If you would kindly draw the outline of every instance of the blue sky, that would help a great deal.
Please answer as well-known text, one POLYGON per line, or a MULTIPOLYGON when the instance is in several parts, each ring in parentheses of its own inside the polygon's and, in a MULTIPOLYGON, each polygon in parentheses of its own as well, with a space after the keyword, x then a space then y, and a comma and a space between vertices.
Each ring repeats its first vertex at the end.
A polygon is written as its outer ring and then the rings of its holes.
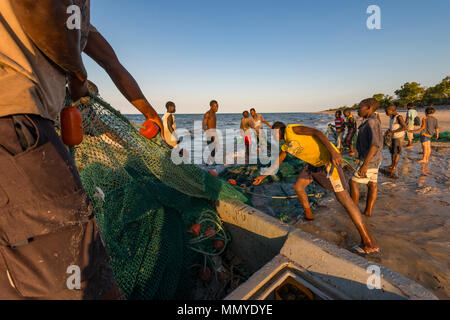
MULTIPOLYGON (((300 112, 317 111, 336 106, 350 105, 376 93, 391 94, 405 82, 416 81, 426 86, 434 85, 450 74, 450 0, 392 0, 386 1, 344 0, 340 1, 264 0, 219 1, 215 0, 168 1, 158 0, 92 0, 91 5, 91 21, 112 45, 121 61, 135 78, 146 96, 158 112, 163 113, 166 100, 173 100, 177 105, 178 113, 201 113, 206 111, 212 98, 220 102, 220 112, 229 113, 239 112, 252 106, 261 112, 300 112), (367 7, 373 3, 381 8, 382 30, 367 30, 367 7)), ((105 72, 86 56, 84 60, 91 80, 97 84, 103 97, 124 113, 137 113, 133 107, 123 98, 105 72)))

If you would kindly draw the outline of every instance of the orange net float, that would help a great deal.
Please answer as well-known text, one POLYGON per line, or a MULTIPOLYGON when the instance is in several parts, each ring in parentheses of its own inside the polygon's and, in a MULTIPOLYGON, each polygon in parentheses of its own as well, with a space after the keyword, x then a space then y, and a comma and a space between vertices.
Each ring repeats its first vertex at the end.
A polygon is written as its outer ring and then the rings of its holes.
POLYGON ((80 145, 83 141, 83 130, 82 115, 79 109, 74 106, 66 106, 61 112, 60 118, 61 122, 61 136, 63 141, 65 145, 72 147, 80 145))
POLYGON ((140 129, 140 133, 145 137, 149 139, 153 139, 158 133, 160 129, 159 128, 153 121, 149 120, 145 121, 140 129))

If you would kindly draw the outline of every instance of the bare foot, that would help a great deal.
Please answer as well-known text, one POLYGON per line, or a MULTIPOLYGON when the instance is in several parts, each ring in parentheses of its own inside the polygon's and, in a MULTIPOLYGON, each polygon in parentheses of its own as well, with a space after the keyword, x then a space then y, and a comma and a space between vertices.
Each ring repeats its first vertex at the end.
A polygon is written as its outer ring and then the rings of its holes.
POLYGON ((349 156, 353 157, 354 155, 355 157, 355 153, 354 152, 352 153, 353 152, 349 153, 349 156))
POLYGON ((423 159, 417 162, 420 163, 428 163, 428 161, 426 161, 423 159))
POLYGON ((380 248, 378 246, 374 245, 375 246, 370 246, 362 245, 363 250, 367 253, 366 254, 378 253, 380 252, 380 248))
POLYGON ((313 215, 311 214, 305 214, 306 219, 309 221, 314 221, 315 219, 313 215))
POLYGON ((372 212, 369 212, 367 211, 363 214, 367 217, 371 217, 372 216, 372 212))

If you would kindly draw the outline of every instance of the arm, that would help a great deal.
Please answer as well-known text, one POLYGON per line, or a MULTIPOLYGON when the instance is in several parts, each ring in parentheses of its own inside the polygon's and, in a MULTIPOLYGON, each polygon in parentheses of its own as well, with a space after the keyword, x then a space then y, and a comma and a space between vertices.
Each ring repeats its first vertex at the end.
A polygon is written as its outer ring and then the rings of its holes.
POLYGON ((138 109, 146 118, 148 120, 155 122, 161 129, 161 134, 163 137, 163 124, 156 111, 147 100, 136 81, 120 62, 117 57, 113 49, 100 33, 96 32, 90 32, 87 44, 84 52, 100 65, 108 74, 116 86, 126 99, 138 109))
POLYGON ((72 98, 76 101, 83 96, 88 95, 87 84, 87 74, 81 57, 80 44, 81 32, 77 29, 69 30, 66 26, 66 22, 69 17, 66 11, 68 6, 73 4, 72 0, 12 0, 11 5, 21 25, 34 44, 53 62, 69 75, 70 83, 76 83, 76 86, 70 86, 72 98))
POLYGON ((173 115, 172 114, 169 118, 168 116, 168 129, 170 133, 173 133, 174 131, 173 125, 174 123, 173 115))
POLYGON ((273 127, 263 118, 263 123, 264 123, 271 128, 273 127))
POLYGON ((264 179, 271 175, 277 170, 278 170, 280 165, 282 164, 285 159, 287 155, 287 153, 283 151, 282 151, 279 156, 277 163, 270 172, 266 175, 261 176, 255 179, 254 183, 252 184, 257 185, 261 184, 264 179))
POLYGON ((402 116, 398 116, 398 123, 400 124, 400 128, 396 130, 393 131, 393 133, 396 133, 406 131, 407 127, 405 122, 402 116))
POLYGON ((436 140, 439 140, 440 132, 439 128, 436 128, 436 140))
POLYGON ((208 112, 204 115, 203 124, 203 130, 206 131, 207 131, 209 127, 208 124, 209 116, 209 112, 208 112))
POLYGON ((342 157, 338 151, 332 146, 330 142, 324 134, 320 131, 316 129, 307 127, 298 126, 293 128, 294 133, 300 135, 304 135, 316 137, 327 149, 330 153, 332 162, 336 167, 340 166, 343 160, 342 157))
POLYGON ((422 121, 422 125, 419 129, 410 131, 412 133, 417 133, 422 131, 425 130, 426 126, 426 120, 425 117, 422 121))

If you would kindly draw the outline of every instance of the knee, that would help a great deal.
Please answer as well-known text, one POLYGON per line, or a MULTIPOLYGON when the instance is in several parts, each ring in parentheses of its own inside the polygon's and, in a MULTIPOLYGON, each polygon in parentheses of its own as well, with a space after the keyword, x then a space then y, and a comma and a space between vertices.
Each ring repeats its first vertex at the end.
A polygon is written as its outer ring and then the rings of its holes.
POLYGON ((378 189, 378 184, 374 183, 369 183, 368 185, 369 191, 374 192, 376 192, 378 189))
POLYGON ((297 181, 293 186, 294 190, 297 192, 305 192, 306 187, 310 184, 303 181, 297 181))

